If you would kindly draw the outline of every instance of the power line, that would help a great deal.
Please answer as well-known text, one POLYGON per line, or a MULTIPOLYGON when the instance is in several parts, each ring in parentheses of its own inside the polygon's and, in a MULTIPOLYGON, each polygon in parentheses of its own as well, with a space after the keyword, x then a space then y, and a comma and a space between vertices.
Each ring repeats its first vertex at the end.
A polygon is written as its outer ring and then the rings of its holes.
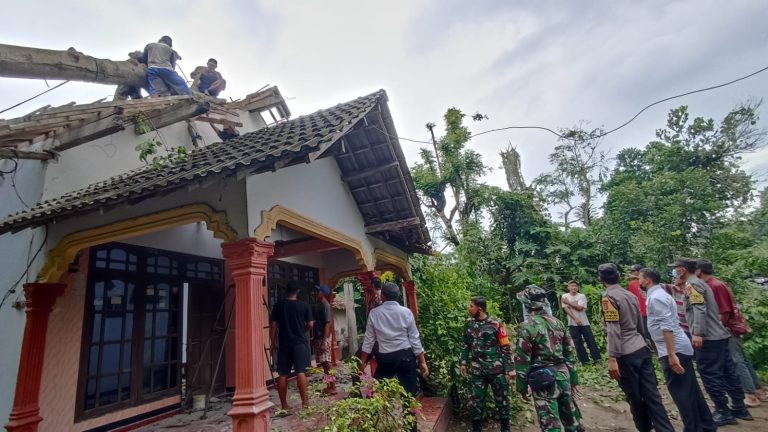
POLYGON ((17 280, 9 289, 3 296, 2 300, 0 300, 0 309, 2 309, 2 306, 11 295, 16 292, 16 287, 27 274, 30 268, 35 261, 38 255, 46 244, 48 236, 48 229, 47 225, 44 225, 45 229, 45 234, 40 246, 35 253, 29 262, 21 276, 17 280))
MULTIPOLYGON (((643 113, 652 107, 668 101, 695 94, 713 90, 725 87, 747 79, 764 72, 768 70, 768 65, 754 72, 727 82, 675 95, 658 100, 649 104, 644 107, 628 120, 617 127, 596 135, 589 135, 589 139, 595 139, 604 137, 617 131, 625 127, 634 121, 643 113)), ((539 126, 508 126, 506 127, 492 129, 471 135, 470 139, 486 134, 496 132, 515 129, 525 129, 540 130, 548 132, 562 139, 573 139, 564 136, 550 128, 539 126)), ((391 137, 410 142, 428 144, 434 144, 430 141, 418 140, 390 135, 391 137)), ((388 135, 388 133, 374 126, 378 130, 388 135)))
POLYGON ((69 82, 69 80, 67 80, 34 96, 31 97, 12 106, 2 110, 0 113, 1 114, 12 109, 22 105, 25 103, 30 101, 34 99, 58 88, 69 82))

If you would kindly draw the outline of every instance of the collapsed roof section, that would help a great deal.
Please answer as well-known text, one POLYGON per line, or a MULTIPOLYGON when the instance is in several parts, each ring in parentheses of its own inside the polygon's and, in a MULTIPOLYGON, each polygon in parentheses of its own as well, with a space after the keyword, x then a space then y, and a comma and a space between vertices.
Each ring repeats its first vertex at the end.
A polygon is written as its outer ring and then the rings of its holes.
MULTIPOLYGON (((324 157, 335 157, 344 181, 348 186, 359 208, 369 234, 411 253, 430 253, 430 237, 415 189, 388 109, 386 92, 381 90, 360 98, 230 139, 193 150, 186 161, 159 169, 148 166, 125 173, 43 202, 32 208, 0 220, 0 234, 14 232, 127 202, 134 203, 196 183, 219 177, 252 175, 324 157)), ((274 93, 267 97, 260 96, 233 103, 236 109, 261 110, 265 107, 284 109, 283 113, 288 114, 287 107, 273 104, 283 99, 274 93)), ((198 102, 185 98, 166 98, 170 104, 157 107, 158 111, 191 110, 198 102)))

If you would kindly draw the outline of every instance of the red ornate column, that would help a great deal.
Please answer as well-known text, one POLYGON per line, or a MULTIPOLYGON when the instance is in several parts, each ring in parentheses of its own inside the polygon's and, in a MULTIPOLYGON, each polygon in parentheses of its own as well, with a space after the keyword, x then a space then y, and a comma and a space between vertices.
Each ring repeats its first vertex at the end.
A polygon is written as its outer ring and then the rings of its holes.
POLYGON ((357 275, 359 281, 362 285, 364 290, 364 296, 366 311, 366 318, 371 310, 375 306, 378 299, 380 299, 380 286, 378 289, 374 287, 373 280, 380 277, 380 272, 376 271, 369 271, 367 272, 362 272, 357 275))
POLYGON ((8 423, 4 427, 10 432, 37 432, 39 423, 43 420, 40 416, 39 398, 48 322, 50 313, 57 298, 63 294, 66 284, 58 283, 29 283, 24 285, 27 317, 23 337, 14 402, 8 423))
POLYGON ((409 280, 404 282, 405 293, 407 301, 408 307, 412 312, 415 318, 418 319, 418 303, 415 286, 415 281, 409 280))
POLYGON ((250 238, 221 244, 227 267, 231 272, 235 283, 235 365, 236 371, 235 382, 236 388, 231 409, 228 414, 233 420, 232 432, 269 432, 269 410, 273 405, 269 400, 266 384, 263 328, 265 317, 265 309, 263 304, 264 292, 264 284, 267 272, 267 261, 274 251, 273 244, 250 238))

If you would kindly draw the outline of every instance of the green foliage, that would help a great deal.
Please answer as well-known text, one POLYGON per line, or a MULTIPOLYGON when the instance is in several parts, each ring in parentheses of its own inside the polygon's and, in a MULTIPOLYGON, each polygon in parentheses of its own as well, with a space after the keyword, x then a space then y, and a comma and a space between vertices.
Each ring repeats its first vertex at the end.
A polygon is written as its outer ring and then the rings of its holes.
MULTIPOLYGON (((151 164, 153 168, 158 169, 171 165, 182 163, 188 159, 188 154, 187 149, 183 146, 170 147, 165 144, 160 133, 156 131, 155 136, 138 144, 135 149, 139 154, 139 159, 146 164, 151 164), (164 154, 160 153, 164 150, 164 154)), ((140 112, 134 115, 135 131, 138 134, 145 134, 155 130, 151 122, 144 112, 140 112)))
POLYGON ((381 381, 363 379, 360 384, 353 385, 349 393, 360 392, 361 387, 370 386, 371 396, 363 398, 348 398, 338 401, 331 406, 327 414, 327 423, 322 432, 397 432, 410 430, 419 412, 420 403, 407 392, 403 388, 396 379, 385 379, 381 381))
MULTIPOLYGON (((445 135, 438 140, 434 139, 434 124, 430 123, 426 125, 433 137, 434 149, 420 148, 420 161, 411 167, 411 174, 416 188, 433 219, 438 220, 440 231, 445 239, 456 247, 461 243, 464 229, 471 219, 476 219, 490 198, 487 186, 479 179, 490 170, 483 162, 479 153, 465 146, 472 135, 463 123, 465 114, 457 108, 449 108, 444 116, 445 135), (447 208, 449 198, 453 201, 449 209, 447 208), (454 225, 458 221, 458 228, 454 225)), ((480 121, 488 117, 478 113, 471 117, 476 121, 480 121)))

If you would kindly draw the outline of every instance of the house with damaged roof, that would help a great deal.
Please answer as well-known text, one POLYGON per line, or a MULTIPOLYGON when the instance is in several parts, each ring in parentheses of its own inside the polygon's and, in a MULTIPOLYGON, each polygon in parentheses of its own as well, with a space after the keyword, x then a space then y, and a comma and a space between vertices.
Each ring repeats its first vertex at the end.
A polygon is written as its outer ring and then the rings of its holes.
POLYGON ((269 88, 236 102, 216 103, 185 97, 156 98, 43 108, 20 118, 0 121, 0 165, 2 294, 6 294, 0 312, 2 378, 0 382, 0 412, 9 431, 88 431, 121 429, 177 411, 188 394, 234 391, 231 415, 235 431, 268 431, 270 406, 266 386, 271 377, 267 347, 268 310, 290 280, 299 284, 305 300, 312 301, 315 284, 335 285, 342 277, 357 277, 368 305, 376 294, 371 280, 383 270, 393 271, 403 282, 403 302, 417 314, 417 297, 408 262, 409 254, 429 254, 431 241, 388 106, 384 90, 294 119, 277 88, 269 88), (139 161, 136 148, 150 138, 187 149, 187 158, 154 167, 139 161), (222 142, 209 124, 240 131, 222 142))

